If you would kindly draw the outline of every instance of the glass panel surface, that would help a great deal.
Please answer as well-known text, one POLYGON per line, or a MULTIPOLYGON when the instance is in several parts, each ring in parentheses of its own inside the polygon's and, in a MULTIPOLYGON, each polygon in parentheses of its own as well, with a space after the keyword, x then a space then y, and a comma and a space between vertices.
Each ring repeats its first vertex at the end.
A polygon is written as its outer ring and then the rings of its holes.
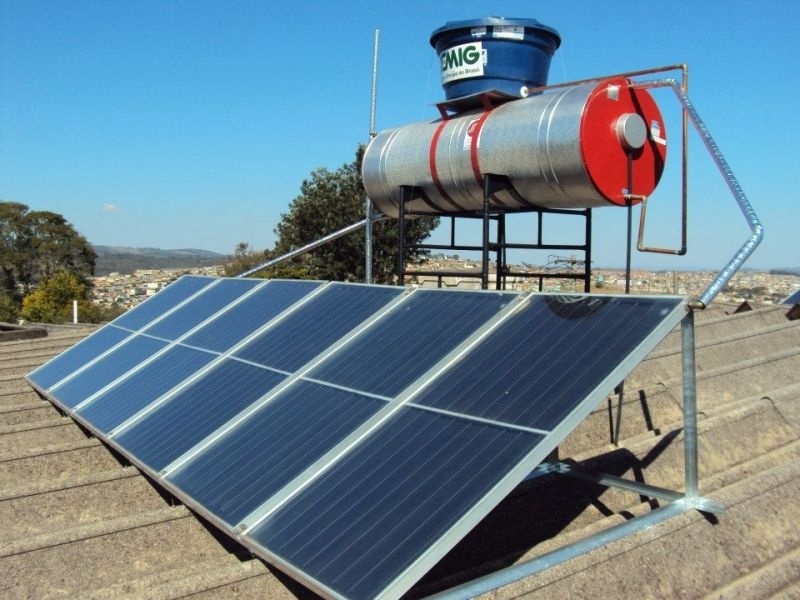
POLYGON ((229 349, 321 285, 320 282, 304 281, 271 281, 262 288, 236 305, 219 318, 206 325, 183 342, 189 345, 223 352, 229 349))
POLYGON ((380 395, 395 396, 495 315, 516 296, 511 294, 484 292, 445 292, 433 290, 419 290, 353 342, 311 373, 309 377, 380 395))
POLYGON ((374 598, 489 492, 495 484, 543 439, 537 434, 470 421, 407 407, 282 508, 252 530, 248 537, 340 594, 349 598, 374 598))
POLYGON ((219 355, 185 347, 175 346, 107 391, 78 412, 101 431, 106 433, 127 419, 215 359, 219 355))
POLYGON ((800 303, 800 288, 794 292, 785 299, 782 303, 785 304, 792 305, 800 303))
POLYGON ((253 362, 289 372, 294 372, 406 290, 399 287, 371 287, 341 284, 332 284, 297 311, 237 352, 237 356, 253 362))
POLYGON ((115 436, 115 440, 153 470, 159 471, 284 380, 285 376, 266 369, 232 360, 227 360, 193 383, 143 418, 130 428, 115 436))
POLYGON ((45 390, 52 386, 82 366, 131 335, 128 331, 117 328, 112 325, 107 325, 54 358, 32 373, 27 377, 32 381, 45 390))
POLYGON ((143 336, 136 336, 71 379, 53 388, 50 394, 67 407, 73 407, 89 397, 166 346, 166 342, 143 336))
POLYGON ((300 382, 264 407, 239 427, 168 479, 227 523, 235 525, 385 405, 384 402, 353 393, 308 382, 300 382))
POLYGON ((147 334, 173 341, 229 304, 261 282, 257 280, 245 279, 221 279, 217 284, 206 289, 203 293, 153 325, 144 330, 147 334))
POLYGON ((113 324, 130 329, 137 330, 145 326, 196 292, 212 283, 215 279, 208 277, 184 276, 172 283, 152 297, 128 311, 113 321, 113 324))
POLYGON ((461 361, 415 399, 414 403, 546 430, 552 429, 570 412, 648 336, 683 300, 679 298, 603 297, 574 297, 536 296, 527 308, 513 316, 461 361))

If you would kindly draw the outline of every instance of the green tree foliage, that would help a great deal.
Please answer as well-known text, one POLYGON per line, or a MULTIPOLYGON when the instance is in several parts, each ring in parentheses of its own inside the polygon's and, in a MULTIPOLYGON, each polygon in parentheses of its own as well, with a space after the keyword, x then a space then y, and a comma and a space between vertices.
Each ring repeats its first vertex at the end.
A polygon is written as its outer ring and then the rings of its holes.
POLYGON ((88 277, 93 274, 96 254, 91 245, 62 215, 47 211, 32 211, 24 204, 9 202, 0 202, 0 276, 4 292, 16 296, 27 294, 35 285, 61 271, 71 271, 85 286, 88 277))
MULTIPOLYGON (((359 146, 354 161, 333 171, 323 168, 316 169, 302 184, 300 194, 292 202, 275 230, 278 239, 273 249, 260 259, 278 256, 317 240, 364 218, 365 192, 360 174, 364 148, 359 146)), ((287 262, 262 272, 259 276, 303 278, 346 281, 363 281, 365 276, 365 250, 363 230, 349 234, 287 262)), ((376 282, 391 282, 395 274, 397 244, 399 229, 397 221, 389 220, 375 223, 373 229, 373 277, 376 282)), ((423 241, 438 223, 438 218, 421 218, 406 221, 406 260, 411 261, 420 257, 422 253, 407 246, 423 241)))
POLYGON ((42 282, 37 289, 25 296, 19 316, 28 321, 46 323, 64 323, 72 320, 73 312, 73 301, 78 300, 79 321, 97 323, 113 319, 125 311, 120 307, 104 308, 91 302, 87 298, 87 287, 75 274, 65 271, 60 271, 42 282))
POLYGON ((8 294, 0 292, 0 322, 14 323, 18 319, 19 308, 16 301, 8 294))
POLYGON ((266 261, 266 255, 264 251, 256 251, 246 242, 239 242, 234 251, 234 255, 232 261, 224 265, 224 274, 227 276, 236 276, 266 261))
POLYGON ((23 300, 20 316, 25 320, 37 322, 59 323, 68 321, 72 315, 73 300, 85 301, 86 293, 86 288, 74 274, 62 271, 47 279, 34 291, 27 295, 23 300))

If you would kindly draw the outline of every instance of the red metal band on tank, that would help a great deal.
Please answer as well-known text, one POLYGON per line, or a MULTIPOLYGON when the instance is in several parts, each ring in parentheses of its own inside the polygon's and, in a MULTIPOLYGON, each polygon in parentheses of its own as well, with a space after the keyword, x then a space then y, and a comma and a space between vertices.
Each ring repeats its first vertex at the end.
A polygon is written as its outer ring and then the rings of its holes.
POLYGON ((491 111, 485 111, 474 124, 474 127, 470 125, 473 129, 471 134, 472 140, 470 151, 471 164, 475 180, 481 190, 483 190, 483 176, 480 170, 478 148, 478 143, 481 130, 491 111))
MULTIPOLYGON (((479 161, 478 144, 480 133, 485 122, 492 110, 487 110, 481 116, 474 124, 473 130, 471 134, 472 140, 470 151, 471 164, 476 183, 483 193, 484 185, 483 174, 481 173, 479 161)), ((506 205, 494 194, 490 194, 490 198, 500 205, 506 205)))
POLYGON ((459 210, 465 210, 459 204, 454 201, 441 184, 436 165, 436 152, 439 139, 448 121, 443 119, 438 126, 432 138, 429 150, 429 166, 432 182, 443 199, 459 210))

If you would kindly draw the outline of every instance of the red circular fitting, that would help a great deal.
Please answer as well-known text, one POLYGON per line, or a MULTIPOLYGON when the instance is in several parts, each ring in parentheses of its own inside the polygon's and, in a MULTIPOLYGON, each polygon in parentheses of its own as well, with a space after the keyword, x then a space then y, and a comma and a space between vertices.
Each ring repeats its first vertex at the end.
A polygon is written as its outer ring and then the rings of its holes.
MULTIPOLYGON (((649 92, 643 89, 633 89, 629 79, 619 77, 603 81, 591 93, 584 108, 580 128, 580 142, 581 152, 586 171, 597 190, 611 203, 623 206, 627 204, 625 193, 635 196, 649 196, 654 190, 662 175, 666 157, 666 133, 664 121, 659 109, 649 92), (646 133, 643 145, 638 148, 631 148, 630 140, 639 137, 634 124, 638 119, 630 119, 627 115, 639 115, 644 122, 646 133), (632 165, 633 190, 628 190, 628 171, 629 153, 632 165), (625 135, 634 126, 632 133, 625 135), (629 128, 624 128, 629 120, 629 128)), ((636 204, 641 200, 634 198, 631 204, 636 204)))

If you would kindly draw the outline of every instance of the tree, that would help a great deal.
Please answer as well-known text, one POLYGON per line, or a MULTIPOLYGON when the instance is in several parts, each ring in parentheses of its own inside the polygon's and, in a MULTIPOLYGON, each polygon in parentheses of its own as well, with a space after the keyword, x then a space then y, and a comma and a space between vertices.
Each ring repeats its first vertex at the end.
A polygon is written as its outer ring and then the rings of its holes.
POLYGON ((8 294, 0 292, 0 322, 5 322, 12 323, 16 321, 18 316, 19 308, 16 301, 8 294))
POLYGON ((34 291, 27 295, 23 300, 20 316, 27 321, 55 323, 64 322, 70 319, 74 300, 85 300, 86 294, 86 288, 74 274, 62 271, 47 279, 34 291))
POLYGON ((12 297, 16 297, 19 291, 17 283, 20 276, 20 273, 24 279, 29 269, 28 261, 24 258, 30 256, 28 227, 26 221, 28 207, 21 203, 0 202, 0 260, 3 291, 12 297))
POLYGON ((258 265, 266 260, 264 251, 257 251, 251 248, 250 244, 246 242, 239 242, 234 251, 233 261, 224 265, 224 274, 227 276, 236 276, 258 265))
POLYGON ((94 273, 96 254, 91 245, 62 215, 47 211, 31 211, 22 203, 0 202, 0 275, 4 291, 15 296, 28 293, 31 288, 60 271, 65 270, 75 274, 84 285, 88 284, 88 277, 94 273))
POLYGON ((125 311, 119 306, 104 308, 89 301, 87 287, 75 274, 65 271, 60 271, 42 282, 37 289, 25 296, 19 316, 28 321, 47 323, 62 323, 71 321, 74 301, 78 300, 78 313, 81 321, 95 323, 111 320, 125 311))
MULTIPOLYGON (((355 160, 332 172, 324 168, 315 169, 309 178, 303 181, 300 194, 292 202, 274 231, 278 238, 273 250, 268 253, 268 258, 278 256, 319 239, 364 218, 365 192, 360 174, 364 149, 362 145, 357 149, 355 160)), ((270 277, 280 276, 288 270, 302 277, 328 280, 363 281, 365 277, 365 251, 363 234, 352 233, 331 242, 295 259, 288 265, 267 272, 270 277)), ((373 279, 378 282, 391 282, 395 274, 396 255, 399 229, 396 221, 375 222, 373 229, 373 279)), ((407 221, 405 230, 406 260, 410 262, 425 254, 408 246, 422 242, 438 223, 438 218, 426 217, 407 221)))

